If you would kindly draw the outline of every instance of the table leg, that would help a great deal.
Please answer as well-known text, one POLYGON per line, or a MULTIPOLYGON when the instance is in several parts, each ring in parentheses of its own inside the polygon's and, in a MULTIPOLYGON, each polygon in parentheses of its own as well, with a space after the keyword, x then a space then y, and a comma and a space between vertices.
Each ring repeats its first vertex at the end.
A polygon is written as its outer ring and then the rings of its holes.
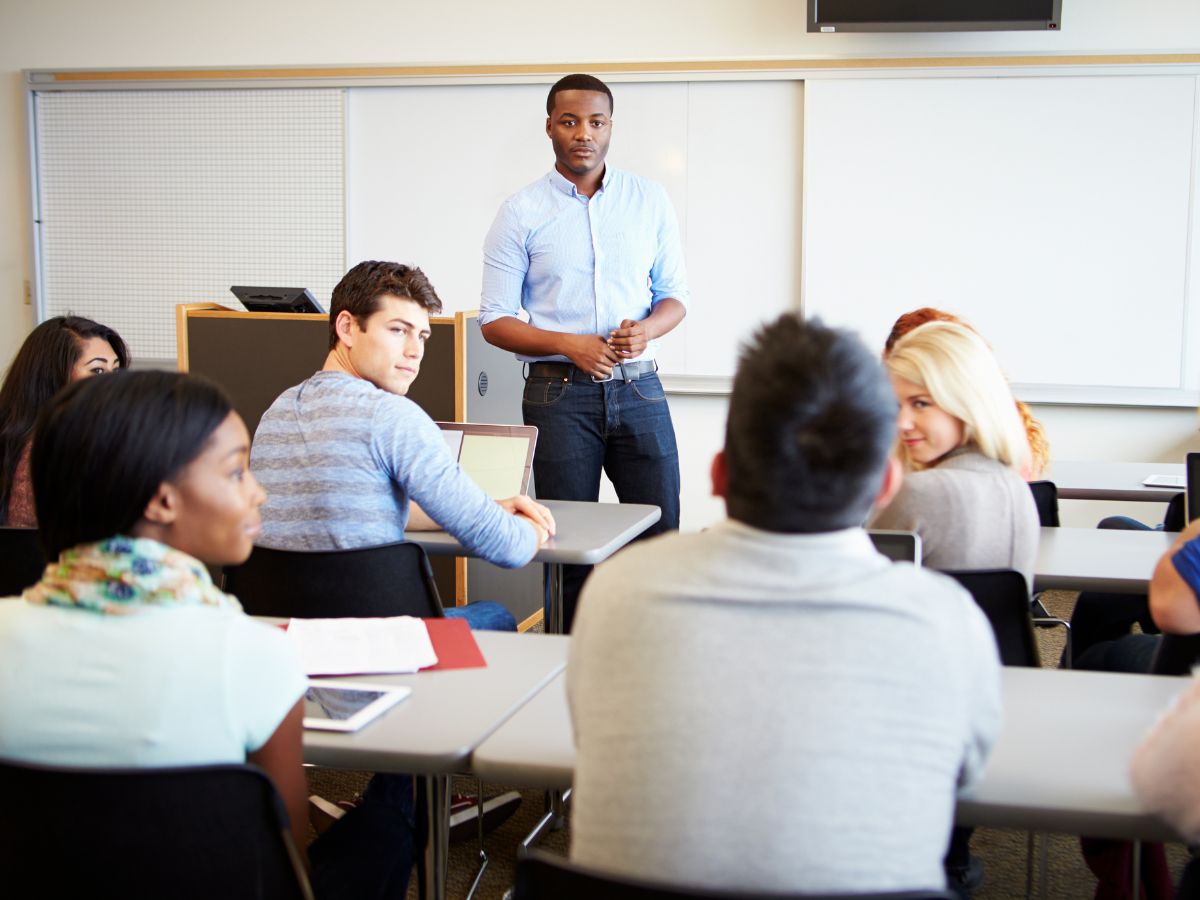
POLYGON ((565 823, 566 806, 570 799, 571 788, 564 791, 556 789, 546 792, 546 812, 533 829, 520 843, 517 850, 517 858, 522 859, 526 857, 531 847, 543 837, 548 831, 560 829, 565 823))
POLYGON ((445 900, 446 894, 448 854, 448 835, 450 811, 450 777, 443 775, 426 775, 425 779, 426 811, 428 834, 424 851, 424 865, 423 880, 419 887, 420 900, 445 900))
POLYGON ((544 604, 545 632, 549 634, 564 634, 564 598, 563 565, 556 563, 544 565, 544 604))

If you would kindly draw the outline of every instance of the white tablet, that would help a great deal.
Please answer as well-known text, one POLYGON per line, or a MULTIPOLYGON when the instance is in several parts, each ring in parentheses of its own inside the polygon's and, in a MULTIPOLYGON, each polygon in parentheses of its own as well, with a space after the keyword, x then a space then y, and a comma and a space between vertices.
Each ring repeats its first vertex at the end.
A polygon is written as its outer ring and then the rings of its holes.
POLYGON ((310 729, 350 732, 357 731, 408 696, 412 692, 410 687, 351 682, 325 683, 311 682, 304 696, 304 727, 310 729))

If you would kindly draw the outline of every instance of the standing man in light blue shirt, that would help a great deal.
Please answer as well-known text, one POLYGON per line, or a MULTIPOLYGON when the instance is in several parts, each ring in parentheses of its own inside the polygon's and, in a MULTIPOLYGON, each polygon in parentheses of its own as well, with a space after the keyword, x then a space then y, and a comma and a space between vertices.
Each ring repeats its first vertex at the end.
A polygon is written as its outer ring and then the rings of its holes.
MULTIPOLYGON (((523 401, 524 422, 540 428, 534 467, 538 495, 542 498, 597 501, 601 469, 607 474, 622 502, 659 505, 663 517, 647 535, 678 528, 680 475, 676 442, 667 402, 657 372, 654 342, 684 319, 687 296, 686 274, 675 213, 662 185, 604 164, 612 129, 613 99, 608 86, 592 76, 576 74, 561 79, 548 92, 546 129, 555 153, 555 166, 547 175, 510 197, 501 208, 485 242, 480 320, 485 338, 528 364, 523 401)), ((564 624, 569 631, 576 598, 590 567, 565 567, 564 624)))

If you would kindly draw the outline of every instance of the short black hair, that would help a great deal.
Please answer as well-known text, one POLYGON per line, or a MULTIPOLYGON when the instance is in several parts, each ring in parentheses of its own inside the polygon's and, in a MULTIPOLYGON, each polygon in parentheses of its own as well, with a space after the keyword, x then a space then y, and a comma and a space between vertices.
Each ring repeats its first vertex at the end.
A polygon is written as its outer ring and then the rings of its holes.
POLYGON ((605 94, 608 98, 611 116, 614 109, 613 95, 607 85, 599 79, 590 75, 577 73, 565 76, 553 85, 548 94, 546 104, 547 116, 553 115, 555 96, 562 91, 577 90, 597 92, 605 94))
POLYGON ((0 523, 6 522, 15 471, 33 430, 37 417, 54 395, 70 382, 73 369, 81 357, 84 340, 101 337, 110 344, 122 369, 129 365, 127 346, 114 329, 80 316, 69 315, 49 318, 33 329, 22 344, 10 366, 0 391, 0 523))
POLYGON ((120 372, 75 382, 56 396, 36 424, 31 455, 32 481, 41 543, 48 559, 55 560, 64 549, 121 535, 128 535, 163 482, 171 481, 201 453, 213 433, 233 410, 229 399, 220 388, 200 376, 149 370, 120 372))
POLYGON ((804 321, 799 314, 789 313, 760 329, 742 352, 732 394, 725 441, 727 510, 731 518, 768 531, 794 533, 825 532, 862 525, 882 484, 883 471, 895 441, 897 403, 890 382, 875 355, 852 333, 826 327, 818 320, 804 321))
POLYGON ((429 280, 420 268, 387 261, 363 261, 351 268, 333 290, 329 318, 329 349, 333 350, 338 344, 336 321, 341 310, 350 311, 360 328, 366 329, 366 320, 379 309, 379 299, 386 294, 411 300, 432 314, 440 313, 443 304, 429 280))

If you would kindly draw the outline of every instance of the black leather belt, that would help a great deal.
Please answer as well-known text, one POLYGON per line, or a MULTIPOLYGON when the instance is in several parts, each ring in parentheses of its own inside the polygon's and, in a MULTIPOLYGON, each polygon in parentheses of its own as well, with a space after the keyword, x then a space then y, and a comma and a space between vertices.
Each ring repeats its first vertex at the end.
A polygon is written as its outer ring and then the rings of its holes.
POLYGON ((656 360, 638 360, 629 362, 617 363, 608 377, 598 378, 591 376, 571 363, 555 362, 529 362, 528 377, 548 378, 565 381, 579 380, 601 383, 619 379, 628 382, 656 373, 658 369, 656 360))

